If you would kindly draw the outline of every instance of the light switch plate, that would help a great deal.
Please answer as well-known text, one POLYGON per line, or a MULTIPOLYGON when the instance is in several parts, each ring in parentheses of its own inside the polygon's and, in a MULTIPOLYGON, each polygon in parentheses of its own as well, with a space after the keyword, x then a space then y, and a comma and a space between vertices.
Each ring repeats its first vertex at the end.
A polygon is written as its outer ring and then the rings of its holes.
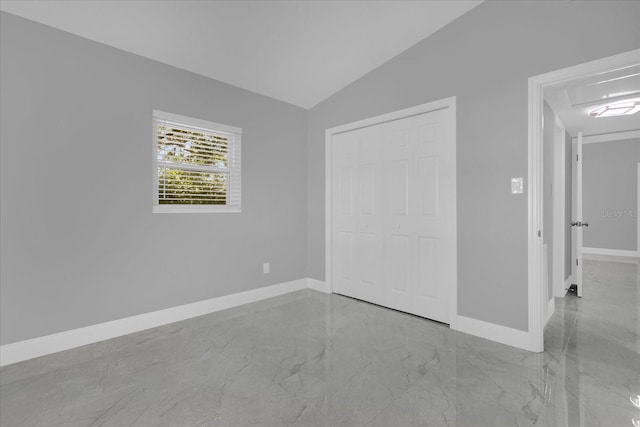
POLYGON ((523 192, 523 179, 522 177, 518 177, 516 178, 512 178, 511 181, 511 193, 514 194, 522 194, 523 192))

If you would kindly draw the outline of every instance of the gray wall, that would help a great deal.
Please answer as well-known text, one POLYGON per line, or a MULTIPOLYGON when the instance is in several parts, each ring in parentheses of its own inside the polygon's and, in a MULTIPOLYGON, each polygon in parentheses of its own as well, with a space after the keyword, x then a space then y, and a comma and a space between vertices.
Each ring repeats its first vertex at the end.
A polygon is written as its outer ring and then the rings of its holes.
POLYGON ((510 195, 510 177, 527 177, 527 85, 529 77, 640 47, 640 2, 519 2, 485 2, 434 34, 337 93, 310 111, 308 134, 308 218, 309 224, 308 273, 313 278, 324 279, 324 211, 324 130, 345 123, 452 96, 457 96, 458 307, 458 314, 522 330, 527 330, 527 195, 510 195))
POLYGON ((0 336, 4 344, 295 279, 306 277, 307 188, 306 183, 306 110, 277 101, 3 13, 0 26, 1 154, 1 241, 0 336), (152 214, 151 110, 157 109, 243 128, 242 214, 152 214), (263 261, 271 261, 271 275, 262 275, 263 261))
POLYGON ((453 95, 458 101, 458 311, 462 315, 523 330, 527 329, 527 196, 509 194, 509 178, 527 175, 527 79, 531 76, 640 47, 640 2, 486 2, 307 112, 261 96, 2 13, 0 25, 0 234, 0 344, 8 343, 307 276, 324 279, 324 129, 453 95), (150 117, 153 108, 243 127, 243 212, 239 214, 152 215, 150 117), (272 275, 262 276, 261 262, 272 262, 272 275), (271 196, 275 187, 280 197, 271 196))
POLYGON ((565 216, 564 229, 565 251, 564 258, 565 272, 564 276, 566 281, 572 274, 572 233, 570 225, 572 218, 572 170, 573 166, 572 145, 572 139, 568 132, 565 132, 565 216))
POLYGON ((547 295, 549 299, 553 298, 553 239, 554 231, 553 216, 554 204, 553 206, 554 161, 555 125, 555 113, 545 100, 543 104, 543 231, 543 241, 547 246, 547 262, 548 272, 547 276, 548 290, 547 295))
POLYGON ((583 144, 583 221, 589 222, 589 228, 584 228, 583 241, 584 247, 637 251, 637 202, 638 196, 637 173, 637 165, 640 160, 640 139, 628 140, 587 144, 583 144))

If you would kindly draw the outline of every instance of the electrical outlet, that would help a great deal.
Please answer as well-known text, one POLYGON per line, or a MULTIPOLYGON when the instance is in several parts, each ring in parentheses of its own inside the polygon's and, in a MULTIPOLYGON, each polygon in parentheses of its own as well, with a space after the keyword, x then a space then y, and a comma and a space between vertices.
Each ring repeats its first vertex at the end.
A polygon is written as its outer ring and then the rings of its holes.
POLYGON ((269 262, 265 262, 264 264, 263 262, 263 274, 269 274, 270 272, 270 264, 269 262))

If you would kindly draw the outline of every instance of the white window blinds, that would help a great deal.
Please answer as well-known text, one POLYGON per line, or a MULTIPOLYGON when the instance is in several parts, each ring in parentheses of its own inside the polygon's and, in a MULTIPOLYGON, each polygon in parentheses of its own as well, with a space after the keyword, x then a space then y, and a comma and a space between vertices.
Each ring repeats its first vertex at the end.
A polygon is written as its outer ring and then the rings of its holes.
POLYGON ((219 124, 158 111, 154 111, 153 126, 154 160, 154 181, 155 195, 154 212, 240 212, 241 202, 241 180, 240 155, 241 129, 219 124))

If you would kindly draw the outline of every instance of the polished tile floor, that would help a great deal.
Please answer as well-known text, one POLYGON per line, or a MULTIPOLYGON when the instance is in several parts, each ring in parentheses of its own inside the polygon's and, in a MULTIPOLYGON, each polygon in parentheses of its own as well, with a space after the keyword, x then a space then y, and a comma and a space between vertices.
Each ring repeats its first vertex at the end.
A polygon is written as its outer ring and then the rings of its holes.
POLYGON ((558 301, 558 307, 545 332, 545 353, 533 354, 449 330, 447 326, 340 296, 304 291, 1 368, 0 373, 0 425, 5 426, 361 426, 569 426, 631 427, 631 419, 640 414, 629 402, 629 395, 640 391, 638 265, 606 261, 585 262, 585 291, 582 300, 571 296, 558 301))

